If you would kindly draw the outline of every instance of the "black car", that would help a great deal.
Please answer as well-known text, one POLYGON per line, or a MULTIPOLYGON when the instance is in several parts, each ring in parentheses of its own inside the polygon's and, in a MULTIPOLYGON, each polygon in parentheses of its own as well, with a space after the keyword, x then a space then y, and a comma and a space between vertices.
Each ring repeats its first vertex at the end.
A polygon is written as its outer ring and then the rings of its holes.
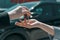
POLYGON ((31 8, 31 10, 29 11, 34 12, 35 14, 33 14, 35 16, 35 19, 36 19, 43 22, 51 25, 59 26, 60 23, 60 2, 41 2, 37 5, 32 8, 31 8), (36 15, 35 15, 36 14, 36 15))

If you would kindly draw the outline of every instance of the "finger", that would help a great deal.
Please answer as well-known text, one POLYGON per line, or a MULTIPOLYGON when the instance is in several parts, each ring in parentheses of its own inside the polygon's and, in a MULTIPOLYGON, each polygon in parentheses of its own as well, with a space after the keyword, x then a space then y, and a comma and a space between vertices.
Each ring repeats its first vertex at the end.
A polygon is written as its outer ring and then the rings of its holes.
POLYGON ((38 21, 35 19, 31 19, 28 21, 38 21))
POLYGON ((27 15, 28 16, 32 15, 31 14, 28 10, 27 15))
POLYGON ((26 10, 23 10, 23 13, 26 14, 28 15, 26 16, 30 16, 31 15, 30 11, 26 10))
POLYGON ((25 8, 26 10, 30 10, 25 6, 22 7, 25 8))
POLYGON ((36 21, 30 21, 26 24, 31 24, 35 22, 36 21))
MULTIPOLYGON (((25 21, 27 21, 27 23, 33 23, 37 21, 34 19, 30 19, 25 21)), ((19 21, 24 23, 24 21, 20 20, 19 21)))
POLYGON ((30 24, 31 26, 32 24, 32 26, 37 24, 38 22, 36 20, 36 22, 30 24))
POLYGON ((28 24, 32 24, 33 23, 37 21, 34 19, 30 19, 28 23, 28 24))
POLYGON ((18 26, 27 28, 31 28, 31 26, 29 25, 26 26, 22 25, 20 24, 22 23, 16 22, 15 25, 18 26))

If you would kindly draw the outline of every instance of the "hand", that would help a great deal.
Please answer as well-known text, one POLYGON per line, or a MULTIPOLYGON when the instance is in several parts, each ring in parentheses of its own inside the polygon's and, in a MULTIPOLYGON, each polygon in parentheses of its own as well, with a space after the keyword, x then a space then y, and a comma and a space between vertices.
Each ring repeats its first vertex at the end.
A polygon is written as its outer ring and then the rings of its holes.
POLYGON ((37 27, 37 29, 40 24, 40 22, 34 19, 29 19, 31 20, 27 20, 27 24, 28 25, 24 25, 26 24, 24 21, 20 22, 17 22, 14 24, 21 27, 30 28, 28 29, 33 28, 37 27))
POLYGON ((27 7, 23 6, 18 6, 14 9, 13 9, 10 11, 8 13, 11 20, 19 18, 25 14, 29 15, 30 17, 30 12, 27 7))
POLYGON ((31 20, 27 20, 27 25, 23 25, 25 24, 24 21, 20 22, 17 22, 14 24, 21 27, 30 28, 28 29, 33 28, 39 28, 45 31, 53 36, 54 34, 54 30, 53 26, 48 25, 44 23, 38 21, 34 19, 29 19, 31 20))

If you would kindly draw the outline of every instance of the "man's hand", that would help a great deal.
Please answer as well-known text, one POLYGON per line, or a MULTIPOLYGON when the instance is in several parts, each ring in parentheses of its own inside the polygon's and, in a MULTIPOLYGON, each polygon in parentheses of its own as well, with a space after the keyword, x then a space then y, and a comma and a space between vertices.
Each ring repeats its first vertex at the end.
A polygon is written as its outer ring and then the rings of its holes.
POLYGON ((23 6, 17 6, 16 8, 8 12, 10 19, 11 20, 20 18, 20 17, 25 15, 23 14, 26 14, 30 16, 30 12, 27 7, 23 6))
POLYGON ((25 27, 24 22, 25 21, 19 22, 17 22, 14 24, 21 27, 30 28, 28 29, 32 28, 36 28, 34 27, 39 28, 43 30, 52 35, 54 35, 54 30, 53 26, 48 25, 44 23, 38 21, 34 19, 29 19, 31 20, 27 20, 27 25, 25 27))

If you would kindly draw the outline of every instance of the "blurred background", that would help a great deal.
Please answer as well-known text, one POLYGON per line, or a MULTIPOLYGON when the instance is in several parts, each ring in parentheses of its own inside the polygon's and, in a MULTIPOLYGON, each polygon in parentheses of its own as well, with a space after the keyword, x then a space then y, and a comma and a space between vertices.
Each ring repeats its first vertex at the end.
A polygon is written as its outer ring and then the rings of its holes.
MULTIPOLYGON (((52 1, 50 2, 55 1, 57 0, 1 0, 0 1, 0 8, 8 8, 18 3, 22 3, 35 1, 50 1, 48 2, 52 1)), ((58 0, 59 2, 60 0, 58 0)))

